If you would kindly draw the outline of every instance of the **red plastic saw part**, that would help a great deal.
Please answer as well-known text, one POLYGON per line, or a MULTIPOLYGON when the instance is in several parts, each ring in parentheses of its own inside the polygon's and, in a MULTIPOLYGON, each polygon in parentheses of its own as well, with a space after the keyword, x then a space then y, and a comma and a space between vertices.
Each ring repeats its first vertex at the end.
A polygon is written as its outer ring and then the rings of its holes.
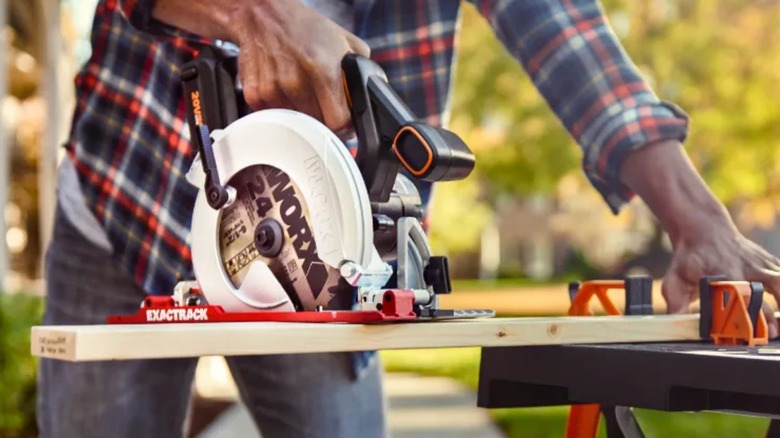
POLYGON ((342 310, 338 311, 267 312, 227 312, 220 306, 213 305, 177 306, 172 297, 147 297, 142 308, 134 315, 112 315, 107 318, 108 324, 146 324, 179 323, 230 322, 291 322, 314 323, 351 323, 360 324, 380 322, 417 320, 417 316, 413 310, 414 294, 407 290, 392 290, 384 292, 381 310, 357 311, 342 310))

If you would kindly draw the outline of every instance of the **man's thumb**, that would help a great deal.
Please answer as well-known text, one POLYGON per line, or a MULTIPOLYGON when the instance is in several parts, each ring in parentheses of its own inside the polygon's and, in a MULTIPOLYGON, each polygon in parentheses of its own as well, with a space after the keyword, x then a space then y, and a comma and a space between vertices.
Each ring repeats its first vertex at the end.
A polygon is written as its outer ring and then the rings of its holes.
POLYGON ((774 315, 774 311, 770 305, 765 300, 762 304, 762 312, 763 312, 767 322, 767 326, 768 336, 770 339, 778 337, 778 322, 774 315))
POLYGON ((691 300, 691 288, 672 268, 665 276, 662 281, 662 294, 667 304, 667 313, 672 314, 688 313, 691 300))

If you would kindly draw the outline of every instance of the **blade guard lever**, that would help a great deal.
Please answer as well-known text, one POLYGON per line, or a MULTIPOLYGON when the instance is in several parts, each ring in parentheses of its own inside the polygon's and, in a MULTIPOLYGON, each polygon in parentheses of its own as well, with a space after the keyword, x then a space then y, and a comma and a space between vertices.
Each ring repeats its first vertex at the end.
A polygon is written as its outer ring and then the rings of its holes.
POLYGON ((358 139, 358 151, 355 158, 369 192, 371 202, 388 202, 396 176, 402 167, 415 178, 427 181, 445 181, 462 179, 468 176, 474 168, 475 157, 466 144, 453 132, 419 121, 389 85, 385 74, 377 64, 367 58, 349 53, 342 61, 342 75, 348 104, 351 111, 353 123, 358 139))
POLYGON ((223 185, 219 177, 210 135, 211 131, 224 128, 237 119, 244 110, 237 105, 243 101, 241 89, 236 86, 235 80, 237 69, 236 59, 219 50, 209 47, 204 47, 195 58, 182 66, 181 78, 187 107, 187 116, 191 137, 194 141, 200 156, 205 176, 205 188, 208 204, 215 209, 220 209, 231 201, 234 194, 223 185))

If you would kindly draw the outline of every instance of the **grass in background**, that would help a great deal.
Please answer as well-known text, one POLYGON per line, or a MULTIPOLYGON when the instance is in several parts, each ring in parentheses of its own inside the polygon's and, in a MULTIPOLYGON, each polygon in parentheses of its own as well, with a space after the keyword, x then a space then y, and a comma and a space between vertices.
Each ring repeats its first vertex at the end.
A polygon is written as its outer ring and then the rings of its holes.
POLYGON ((452 280, 452 289, 456 291, 470 291, 493 290, 512 289, 526 287, 560 285, 565 287, 566 282, 561 280, 551 281, 534 280, 529 278, 503 278, 494 280, 466 279, 462 279, 452 280))
POLYGON ((37 362, 30 352, 30 326, 38 324, 41 316, 43 304, 40 298, 24 294, 5 295, 0 293, 0 437, 9 438, 33 436, 37 435, 35 426, 36 366, 37 362))
MULTIPOLYGON (((761 437, 765 436, 769 423, 768 419, 709 413, 672 413, 642 410, 635 410, 635 414, 643 430, 648 437, 761 437)), ((380 353, 386 370, 390 372, 410 372, 424 375, 452 377, 476 391, 478 385, 480 352, 480 348, 456 348, 451 349, 401 350, 384 351, 380 353)), ((491 414, 499 426, 511 437, 549 437, 560 438, 564 436, 568 407, 546 407, 544 408, 500 409, 491 410, 491 414)), ((603 424, 600 430, 601 437, 605 436, 603 424)))

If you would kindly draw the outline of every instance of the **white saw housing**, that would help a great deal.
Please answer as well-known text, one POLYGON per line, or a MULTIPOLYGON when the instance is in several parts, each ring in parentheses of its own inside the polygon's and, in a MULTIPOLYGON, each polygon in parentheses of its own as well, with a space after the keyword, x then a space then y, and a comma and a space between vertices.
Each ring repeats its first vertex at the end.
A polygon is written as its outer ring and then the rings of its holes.
MULTIPOLYGON (((328 265, 336 269, 347 263, 365 273, 386 272, 390 269, 381 259, 374 246, 371 208, 367 190, 356 164, 344 145, 326 126, 308 115, 284 109, 269 109, 248 114, 221 130, 212 132, 214 154, 218 173, 222 184, 228 183, 235 174, 248 167, 258 165, 272 166, 287 174, 298 187, 310 212, 312 232, 319 258, 328 265)), ((222 306, 226 311, 294 310, 285 292, 268 267, 262 262, 255 261, 240 288, 235 288, 224 270, 219 248, 219 225, 220 211, 209 206, 204 189, 205 176, 198 156, 187 175, 188 181, 200 189, 194 207, 191 230, 191 242, 193 263, 196 279, 209 304, 222 306)))

